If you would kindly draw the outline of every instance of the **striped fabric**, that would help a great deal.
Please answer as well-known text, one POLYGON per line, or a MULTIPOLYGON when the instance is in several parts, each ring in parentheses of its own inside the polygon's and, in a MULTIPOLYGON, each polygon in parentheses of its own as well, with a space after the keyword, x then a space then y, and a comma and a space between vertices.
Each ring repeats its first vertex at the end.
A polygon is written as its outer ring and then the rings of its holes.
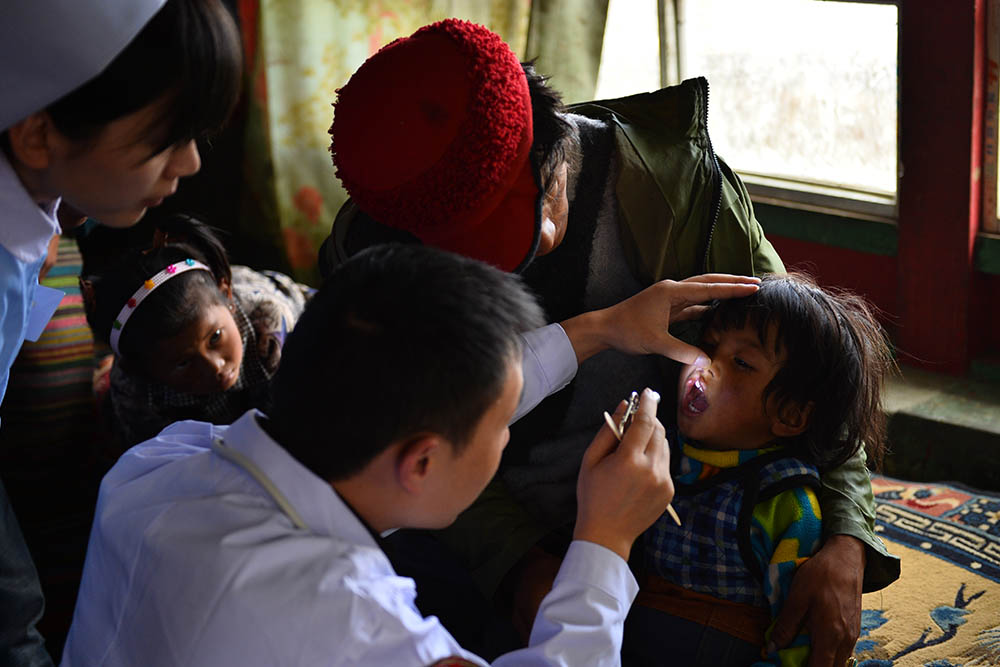
POLYGON ((12 368, 8 390, 0 410, 0 458, 7 469, 31 462, 42 463, 56 459, 65 465, 67 454, 76 453, 92 440, 95 427, 93 391, 94 340, 86 321, 78 281, 82 258, 74 239, 63 237, 59 243, 59 258, 41 284, 64 291, 66 295, 37 342, 25 342, 12 368))
POLYGON ((0 472, 40 577, 47 608, 38 626, 57 665, 72 615, 100 478, 109 463, 100 455, 93 395, 94 342, 85 318, 77 277, 81 269, 81 257, 74 239, 60 238, 58 261, 41 283, 67 293, 37 342, 25 342, 11 370, 10 381, 0 411, 0 472))

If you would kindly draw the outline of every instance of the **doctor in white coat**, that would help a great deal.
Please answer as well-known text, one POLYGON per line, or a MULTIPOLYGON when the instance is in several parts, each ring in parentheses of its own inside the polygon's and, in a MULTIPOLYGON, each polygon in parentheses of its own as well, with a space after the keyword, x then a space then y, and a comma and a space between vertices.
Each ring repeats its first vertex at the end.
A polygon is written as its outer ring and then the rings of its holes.
MULTIPOLYGON (((175 424, 124 454, 103 480, 79 596, 63 665, 379 665, 486 664, 462 648, 438 621, 417 611, 414 581, 396 574, 382 549, 381 536, 396 528, 438 528, 448 525, 480 492, 496 471, 515 414, 542 398, 532 389, 526 397, 523 377, 549 365, 531 366, 527 357, 546 358, 546 341, 535 338, 543 314, 516 277, 479 262, 425 246, 374 246, 341 265, 316 294, 286 342, 275 382, 275 403, 270 417, 252 410, 228 427, 188 421, 175 424)), ((664 428, 655 418, 658 396, 646 389, 620 444, 607 426, 598 432, 583 461, 578 484, 579 511, 574 539, 552 590, 541 605, 528 647, 497 658, 496 665, 618 665, 623 623, 638 587, 625 561, 634 539, 663 512, 673 493, 664 428)), ((723 282, 664 283, 656 294, 668 315, 710 298, 745 295, 756 286, 723 282)), ((614 310, 593 315, 614 323, 614 310)), ((622 419, 624 403, 612 419, 622 419)))

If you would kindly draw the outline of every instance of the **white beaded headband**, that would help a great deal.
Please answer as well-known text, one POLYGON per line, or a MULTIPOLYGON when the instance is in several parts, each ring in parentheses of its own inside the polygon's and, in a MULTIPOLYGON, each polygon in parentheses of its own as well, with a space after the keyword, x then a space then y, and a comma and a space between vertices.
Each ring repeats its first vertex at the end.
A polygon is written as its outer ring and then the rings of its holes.
POLYGON ((189 270, 202 270, 211 272, 211 268, 200 262, 190 258, 170 265, 144 282, 142 286, 136 291, 123 307, 113 322, 110 337, 110 344, 116 356, 120 356, 118 343, 123 327, 141 302, 155 289, 170 279, 189 270))

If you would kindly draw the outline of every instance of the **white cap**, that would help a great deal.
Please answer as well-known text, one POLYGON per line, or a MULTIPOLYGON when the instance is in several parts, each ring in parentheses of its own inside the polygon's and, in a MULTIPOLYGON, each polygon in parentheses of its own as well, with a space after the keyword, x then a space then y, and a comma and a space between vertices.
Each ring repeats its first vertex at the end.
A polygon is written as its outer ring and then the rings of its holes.
POLYGON ((98 75, 129 43, 164 4, 166 0, 4 0, 0 6, 0 131, 57 100, 98 75))

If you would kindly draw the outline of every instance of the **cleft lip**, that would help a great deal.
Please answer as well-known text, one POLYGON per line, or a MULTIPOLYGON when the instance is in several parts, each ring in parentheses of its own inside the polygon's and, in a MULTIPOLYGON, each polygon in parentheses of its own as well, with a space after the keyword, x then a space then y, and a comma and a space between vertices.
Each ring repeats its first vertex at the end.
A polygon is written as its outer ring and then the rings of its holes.
POLYGON ((680 407, 682 413, 692 417, 700 415, 708 409, 709 403, 706 394, 706 388, 704 380, 700 373, 694 373, 688 379, 685 384, 685 392, 680 407))

